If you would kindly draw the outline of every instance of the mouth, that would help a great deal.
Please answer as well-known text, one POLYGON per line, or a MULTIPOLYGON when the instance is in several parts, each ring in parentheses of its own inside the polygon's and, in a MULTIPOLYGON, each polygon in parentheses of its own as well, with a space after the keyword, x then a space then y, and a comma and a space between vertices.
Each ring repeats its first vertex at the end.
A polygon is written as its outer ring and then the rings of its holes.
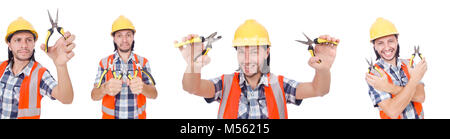
POLYGON ((20 50, 19 49, 18 54, 27 54, 31 52, 28 50, 20 50))
POLYGON ((245 63, 241 64, 242 69, 244 70, 244 73, 256 73, 257 71, 257 64, 251 63, 246 63, 244 64, 245 63))
POLYGON ((390 58, 394 57, 395 53, 395 50, 391 48, 392 49, 389 49, 381 51, 381 53, 383 56, 384 57, 387 59, 392 59, 390 58))

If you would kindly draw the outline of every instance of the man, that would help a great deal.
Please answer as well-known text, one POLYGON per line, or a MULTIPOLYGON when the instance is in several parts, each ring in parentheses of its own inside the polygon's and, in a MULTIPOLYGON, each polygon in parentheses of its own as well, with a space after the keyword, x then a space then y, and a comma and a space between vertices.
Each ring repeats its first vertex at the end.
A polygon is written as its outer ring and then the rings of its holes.
MULTIPOLYGON (((313 97, 326 95, 329 91, 331 74, 330 69, 335 58, 336 51, 336 47, 329 45, 322 44, 315 47, 316 56, 310 58, 308 63, 316 72, 313 82, 303 83, 270 73, 270 50, 271 44, 269 40, 268 33, 264 27, 254 20, 247 20, 236 30, 234 39, 233 46, 237 51, 237 56, 239 64, 239 70, 233 74, 225 74, 219 77, 208 80, 201 79, 201 71, 202 67, 208 64, 210 60, 206 54, 194 62, 192 57, 194 57, 201 53, 204 46, 200 43, 195 43, 194 46, 188 44, 186 48, 181 47, 179 48, 184 58, 188 65, 183 77, 183 89, 189 93, 203 97, 209 103, 216 101, 220 102, 218 118, 222 119, 283 119, 288 118, 286 103, 290 103, 300 105, 303 99, 313 97)), ((334 38, 327 35, 323 35, 319 37, 330 41, 339 42, 339 39, 334 38)), ((199 36, 197 35, 189 35, 182 40, 185 41, 199 36)))
MULTIPOLYGON (((54 46, 49 47, 47 54, 53 61, 56 67, 58 79, 59 83, 54 79, 48 70, 37 62, 34 57, 35 49, 34 50, 35 44, 38 38, 38 34, 31 24, 21 17, 19 17, 9 25, 5 39, 8 46, 8 60, 1 63, 0 68, 1 77, 0 80, 0 118, 5 119, 39 119, 40 117, 41 100, 43 96, 49 97, 53 100, 57 99, 64 104, 71 104, 73 100, 73 90, 67 67, 67 62, 75 55, 71 50, 76 46, 73 42, 76 36, 67 31, 64 36, 66 39, 62 37, 56 42, 54 46)), ((43 43, 40 48, 44 50, 45 46, 43 43)))
POLYGON ((134 36, 136 31, 131 21, 124 16, 120 16, 113 22, 111 34, 114 40, 114 48, 115 53, 101 60, 100 63, 91 96, 93 100, 99 100, 103 99, 102 105, 103 119, 146 119, 146 98, 150 98, 155 99, 157 96, 157 91, 154 85, 154 82, 150 74, 150 67, 147 59, 138 55, 133 53, 134 45, 134 36))
POLYGON ((400 49, 398 41, 399 34, 393 23, 383 18, 378 18, 373 24, 370 30, 370 40, 373 45, 374 50, 377 57, 377 61, 374 68, 377 70, 371 70, 371 73, 366 74, 366 80, 369 85, 369 94, 373 102, 375 107, 379 108, 380 112, 380 118, 385 119, 423 119, 424 115, 422 105, 425 99, 424 85, 421 81, 427 69, 427 64, 424 57, 418 64, 411 68, 407 59, 399 59, 399 49, 400 49))

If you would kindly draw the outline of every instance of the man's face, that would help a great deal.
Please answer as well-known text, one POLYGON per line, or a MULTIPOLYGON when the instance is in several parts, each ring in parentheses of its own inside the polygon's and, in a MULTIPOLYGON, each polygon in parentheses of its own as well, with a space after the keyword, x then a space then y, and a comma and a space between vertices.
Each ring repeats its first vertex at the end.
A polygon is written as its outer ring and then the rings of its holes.
POLYGON ((395 58, 398 47, 398 41, 395 35, 388 35, 390 36, 386 36, 376 39, 374 42, 374 47, 375 49, 383 60, 387 61, 391 61, 395 58))
POLYGON ((134 39, 134 34, 132 30, 120 30, 114 33, 114 42, 117 46, 118 47, 117 49, 122 52, 129 52, 131 50, 131 46, 134 39))
POLYGON ((28 61, 31 57, 33 55, 33 51, 35 46, 35 42, 34 37, 30 32, 15 32, 11 38, 10 42, 7 43, 10 51, 12 51, 14 58, 14 59, 22 61, 28 61))
POLYGON ((237 47, 237 52, 238 62, 240 67, 244 73, 245 76, 250 77, 251 77, 257 74, 257 73, 261 73, 261 67, 263 67, 264 61, 268 56, 270 50, 268 47, 266 51, 263 47, 257 46, 246 46, 244 47, 237 47))

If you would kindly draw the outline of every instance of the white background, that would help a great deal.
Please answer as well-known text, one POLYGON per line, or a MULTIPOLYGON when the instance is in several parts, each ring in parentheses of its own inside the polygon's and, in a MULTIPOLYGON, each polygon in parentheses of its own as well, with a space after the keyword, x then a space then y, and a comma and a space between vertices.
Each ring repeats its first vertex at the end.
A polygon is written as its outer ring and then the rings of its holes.
MULTIPOLYGON (((110 35, 112 22, 120 15, 124 15, 134 23, 137 31, 135 35, 135 53, 148 58, 152 71, 157 83, 158 99, 147 101, 147 114, 149 119, 193 118, 216 119, 219 103, 207 104, 202 98, 183 91, 181 81, 186 65, 178 49, 173 48, 173 42, 190 33, 206 35, 216 31, 224 38, 215 43, 209 55, 213 61, 202 72, 202 78, 207 79, 217 77, 225 73, 231 73, 238 68, 236 52, 231 46, 235 30, 247 19, 255 19, 267 28, 272 43, 271 54, 271 72, 302 82, 311 82, 315 71, 306 64, 310 56, 305 47, 293 40, 305 38, 300 33, 304 32, 311 37, 327 34, 341 39, 335 62, 331 70, 332 75, 331 90, 327 96, 305 99, 300 106, 288 105, 289 118, 378 118, 378 111, 373 106, 368 94, 368 87, 364 79, 367 70, 366 57, 375 58, 369 38, 369 28, 377 17, 383 17, 393 22, 400 32, 399 41, 401 48, 400 57, 409 58, 414 45, 420 45, 423 55, 427 57, 428 71, 423 79, 427 96, 424 105, 425 118, 450 118, 450 109, 447 101, 450 96, 448 89, 448 53, 450 49, 447 42, 450 30, 449 9, 450 2, 443 0, 402 1, 382 0, 371 1, 351 0, 266 1, 258 0, 250 1, 226 0, 221 1, 201 0, 191 0, 139 1, 135 0, 63 1, 37 0, 31 1, 0 1, 0 39, 4 38, 9 24, 20 16, 31 22, 39 34, 36 46, 36 59, 50 70, 55 79, 57 79, 56 69, 52 61, 39 47, 45 40, 46 31, 50 26, 46 10, 49 8, 54 18, 59 7, 59 25, 76 35, 75 56, 68 64, 75 95, 73 104, 67 105, 46 98, 42 100, 42 118, 101 118, 101 101, 93 101, 90 96, 100 59, 113 53, 113 41, 110 35)), ((7 44, 0 40, 0 60, 7 60, 7 44)), ((59 34, 55 33, 50 44, 53 44, 59 34)))

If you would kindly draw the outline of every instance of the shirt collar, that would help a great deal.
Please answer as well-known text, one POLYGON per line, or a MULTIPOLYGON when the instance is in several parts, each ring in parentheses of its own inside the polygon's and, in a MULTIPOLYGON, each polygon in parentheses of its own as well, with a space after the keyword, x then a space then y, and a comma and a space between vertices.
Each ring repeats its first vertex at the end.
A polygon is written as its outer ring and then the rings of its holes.
POLYGON ((400 59, 397 59, 396 63, 397 62, 396 66, 390 64, 385 61, 381 58, 380 58, 379 62, 383 67, 384 70, 386 71, 386 70, 391 68, 392 67, 398 70, 399 69, 401 69, 401 66, 402 64, 400 59))
MULTIPOLYGON (((114 55, 114 61, 113 59, 114 63, 118 61, 116 60, 122 61, 122 58, 121 60, 120 56, 117 51, 119 50, 117 50, 114 55)), ((131 51, 130 56, 129 56, 127 61, 122 63, 128 63, 128 61, 133 60, 131 61, 135 61, 135 59, 133 51, 131 51)))
MULTIPOLYGON (((18 76, 22 74, 22 72, 25 76, 29 76, 31 71, 34 64, 34 60, 30 60, 30 62, 21 70, 23 71, 21 71, 16 75, 18 76)), ((12 71, 11 66, 12 63, 10 63, 8 64, 6 69, 10 71, 12 73, 13 73, 13 69, 12 71)))
MULTIPOLYGON (((262 77, 261 75, 258 85, 257 83, 257 88, 261 85, 265 85, 267 87, 269 86, 267 74, 262 74, 262 77)), ((243 72, 239 72, 239 84, 241 87, 241 88, 245 85, 249 85, 247 81, 243 72)))

